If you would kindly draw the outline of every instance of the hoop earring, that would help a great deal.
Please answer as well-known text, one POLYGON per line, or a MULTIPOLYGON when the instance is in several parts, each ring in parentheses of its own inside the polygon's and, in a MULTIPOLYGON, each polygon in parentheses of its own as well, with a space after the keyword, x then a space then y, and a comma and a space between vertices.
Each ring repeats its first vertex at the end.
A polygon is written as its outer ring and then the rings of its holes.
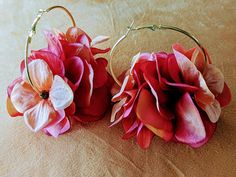
POLYGON ((105 58, 95 56, 98 54, 103 54, 108 52, 111 48, 101 49, 94 47, 98 44, 106 41, 110 38, 106 36, 98 36, 92 39, 81 29, 76 27, 75 21, 69 10, 62 6, 53 6, 43 10, 39 10, 38 14, 33 22, 26 40, 25 51, 25 58, 21 65, 21 76, 12 82, 9 86, 7 90, 8 95, 7 100, 7 109, 11 117, 24 116, 25 123, 34 132, 41 130, 47 134, 56 137, 64 133, 70 129, 72 120, 77 120, 81 122, 89 122, 101 119, 109 107, 110 99, 110 85, 109 75, 106 70, 107 62, 105 58), (61 10, 65 12, 72 22, 72 26, 64 33, 57 31, 56 34, 50 31, 46 31, 45 34, 49 47, 38 50, 33 50, 29 57, 29 46, 35 34, 38 23, 43 15, 55 9, 61 10), (95 106, 99 103, 103 106, 99 107, 95 106))
POLYGON ((126 32, 113 46, 110 53, 110 61, 109 66, 111 74, 116 83, 113 89, 113 96, 112 100, 114 104, 111 117, 112 126, 121 122, 125 132, 122 139, 128 139, 135 136, 138 144, 142 148, 148 148, 154 136, 155 135, 165 140, 187 144, 195 148, 199 147, 209 141, 215 130, 221 111, 221 107, 228 105, 231 100, 231 94, 227 85, 225 84, 223 74, 212 63, 207 51, 201 44, 198 39, 188 32, 178 27, 165 25, 151 25, 134 27, 133 22, 128 28, 126 32), (140 52, 133 57, 130 68, 118 77, 114 74, 112 62, 114 51, 123 40, 132 32, 144 29, 148 29, 153 31, 160 30, 172 30, 186 35, 196 43, 198 47, 186 50, 179 44, 172 45, 173 53, 159 52, 148 53, 140 52))

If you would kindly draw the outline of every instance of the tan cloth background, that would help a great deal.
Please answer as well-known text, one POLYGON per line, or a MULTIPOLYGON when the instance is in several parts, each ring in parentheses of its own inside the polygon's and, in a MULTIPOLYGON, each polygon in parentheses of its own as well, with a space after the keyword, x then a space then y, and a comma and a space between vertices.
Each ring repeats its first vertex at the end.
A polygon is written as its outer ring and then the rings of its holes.
MULTIPOLYGON (((86 31, 93 37, 98 34, 105 34, 113 37, 106 45, 112 45, 124 32, 127 25, 134 19, 136 24, 157 24, 161 23, 175 25, 192 32, 196 35, 208 50, 214 62, 222 71, 228 84, 232 90, 233 98, 236 94, 236 61, 235 57, 236 45, 236 0, 204 0, 200 1, 172 0, 133 0, 127 1, 119 0, 92 0, 88 1, 70 0, 57 1, 45 0, 36 1, 22 0, 0 0, 0 99, 0 176, 19 177, 64 177, 68 176, 91 177, 111 176, 122 177, 142 176, 147 177, 170 177, 174 176, 201 177, 236 177, 236 171, 236 104, 234 100, 230 106, 223 110, 216 133, 211 141, 203 147, 196 150, 184 145, 164 142, 156 137, 148 150, 141 150, 133 140, 125 141, 120 139, 123 132, 121 127, 108 128, 109 122, 109 113, 103 120, 86 125, 77 125, 68 133, 56 139, 47 136, 42 133, 34 134, 26 127, 21 117, 11 119, 5 109, 6 87, 11 81, 19 75, 19 69, 20 59, 24 57, 24 44, 27 32, 39 8, 45 8, 56 4, 63 5, 72 11, 78 25, 86 31)), ((142 31, 134 34, 120 46, 119 55, 116 55, 116 74, 129 66, 129 58, 139 51, 170 50, 171 43, 180 42, 188 46, 193 46, 192 42, 182 35, 172 32, 156 32, 142 31)), ((42 38, 42 28, 56 27, 62 30, 70 23, 63 13, 56 11, 44 18, 40 23, 38 34, 33 43, 35 48, 45 45, 42 38)))

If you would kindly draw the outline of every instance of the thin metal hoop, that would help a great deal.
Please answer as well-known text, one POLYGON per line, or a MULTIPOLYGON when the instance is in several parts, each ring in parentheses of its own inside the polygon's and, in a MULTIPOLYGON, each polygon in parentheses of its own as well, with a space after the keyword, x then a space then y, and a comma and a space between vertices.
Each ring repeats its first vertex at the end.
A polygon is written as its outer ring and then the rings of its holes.
POLYGON ((69 10, 62 6, 53 6, 44 10, 42 9, 39 10, 38 13, 31 26, 31 28, 28 35, 26 40, 25 51, 25 57, 24 61, 27 75, 27 78, 31 86, 35 88, 31 79, 28 64, 28 55, 29 45, 32 41, 33 36, 36 34, 36 28, 39 21, 43 15, 51 11, 52 10, 56 9, 60 9, 66 12, 66 13, 70 18, 74 27, 76 27, 76 24, 74 19, 72 15, 69 10))
POLYGON ((134 21, 133 21, 130 26, 126 27, 128 28, 126 32, 123 36, 119 38, 117 42, 115 43, 110 52, 110 56, 109 67, 111 74, 116 83, 120 86, 122 85, 122 84, 115 75, 113 69, 112 64, 113 54, 115 49, 128 35, 131 31, 141 30, 144 29, 148 29, 153 31, 160 30, 169 30, 176 31, 185 35, 192 39, 199 47, 202 51, 205 59, 205 62, 207 62, 207 56, 204 48, 201 44, 197 38, 188 32, 180 28, 173 26, 165 25, 159 24, 161 25, 151 25, 143 26, 133 27, 134 21))

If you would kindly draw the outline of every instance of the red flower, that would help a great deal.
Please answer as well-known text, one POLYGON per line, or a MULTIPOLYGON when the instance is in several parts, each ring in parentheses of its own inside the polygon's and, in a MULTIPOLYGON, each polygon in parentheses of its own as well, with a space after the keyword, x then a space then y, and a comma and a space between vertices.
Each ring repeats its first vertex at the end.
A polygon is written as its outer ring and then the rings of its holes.
MULTIPOLYGON (((106 70, 107 63, 106 58, 96 57, 97 54, 102 54, 108 52, 109 48, 104 50, 93 47, 97 44, 107 40, 109 38, 105 36, 99 36, 92 40, 90 38, 85 32, 78 28, 73 27, 68 29, 66 34, 59 32, 56 35, 49 31, 45 31, 48 47, 46 48, 31 52, 31 56, 29 58, 29 66, 32 61, 44 60, 48 66, 54 77, 56 75, 64 79, 68 83, 74 94, 74 100, 65 110, 66 117, 70 118, 74 118, 80 121, 86 122, 98 120, 103 117, 110 104, 110 97, 111 79, 106 70)), ((12 103, 11 95, 13 90, 16 85, 22 82, 22 77, 18 78, 8 88, 8 97, 7 101, 8 111, 11 116, 21 116, 23 112, 19 112, 12 103)), ((67 121, 62 121, 60 125, 50 128, 42 126, 40 128, 44 127, 44 131, 48 134, 55 136, 57 136, 70 128, 63 129, 63 127, 70 127, 67 121), (55 134, 56 131, 60 134, 55 134)), ((22 60, 21 67, 22 76, 25 66, 22 60)))
MULTIPOLYGON (((174 44, 173 49, 174 53, 168 54, 164 52, 160 52, 151 54, 147 53, 137 54, 133 59, 131 68, 124 74, 120 77, 123 82, 119 92, 114 95, 112 101, 117 102, 113 108, 111 120, 115 124, 122 121, 125 132, 124 139, 135 136, 140 147, 145 148, 149 147, 153 135, 156 135, 167 141, 171 140, 188 144, 193 147, 198 147, 206 143, 215 131, 217 121, 220 115, 221 107, 227 105, 231 99, 231 95, 229 89, 225 83, 222 73, 209 61, 206 64, 203 55, 198 48, 194 48, 187 51, 178 44, 174 44)), ((118 86, 115 86, 112 92, 116 92, 118 86)))

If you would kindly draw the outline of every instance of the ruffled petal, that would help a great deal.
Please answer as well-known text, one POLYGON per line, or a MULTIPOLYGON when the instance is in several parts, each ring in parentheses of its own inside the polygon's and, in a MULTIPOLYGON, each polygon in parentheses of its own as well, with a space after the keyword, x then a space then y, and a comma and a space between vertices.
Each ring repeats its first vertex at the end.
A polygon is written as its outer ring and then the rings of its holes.
POLYGON ((215 101, 211 104, 207 105, 206 106, 204 110, 207 114, 209 118, 212 123, 216 123, 217 122, 219 118, 221 113, 221 109, 220 104, 217 100, 213 100, 215 101))
POLYGON ((47 101, 42 100, 36 105, 30 109, 25 112, 24 115, 24 119, 26 124, 32 131, 36 132, 40 130, 46 126, 50 121, 50 116, 54 117, 52 116, 56 113, 55 112, 51 105, 48 104, 47 101))
POLYGON ((18 112, 23 113, 27 110, 35 106, 41 99, 38 93, 36 93, 28 83, 24 82, 20 83, 17 83, 13 89, 10 96, 11 101, 13 105, 18 112))
POLYGON ((11 100, 8 96, 7 99, 7 108, 8 114, 12 117, 22 116, 23 114, 18 112, 15 108, 11 101, 11 100))
POLYGON ((147 90, 146 89, 142 89, 142 90, 140 93, 136 109, 136 112, 138 119, 142 121, 145 125, 149 125, 157 129, 161 129, 167 131, 172 132, 172 124, 170 120, 168 120, 168 118, 161 116, 156 107, 155 100, 151 93, 147 90))
POLYGON ((70 122, 68 118, 66 117, 57 124, 53 126, 48 127, 44 129, 48 134, 56 138, 60 135, 64 133, 70 129, 70 122))
POLYGON ((54 75, 58 75, 62 77, 65 75, 65 69, 63 63, 63 62, 58 56, 53 53, 49 51, 42 51, 38 50, 40 51, 32 51, 31 58, 32 59, 41 59, 45 61, 48 65, 54 75))
POLYGON ((220 94, 221 93, 222 93, 224 86, 224 77, 221 71, 213 65, 211 64, 207 64, 205 67, 203 75, 204 78, 208 87, 212 93, 216 96, 220 94))
POLYGON ((226 83, 224 83, 224 87, 222 93, 216 97, 216 98, 220 104, 221 107, 223 107, 227 105, 231 102, 232 98, 231 92, 229 88, 226 83))
POLYGON ((206 135, 206 132, 202 121, 199 112, 193 102, 189 94, 190 93, 185 93, 179 100, 176 105, 175 109, 177 117, 175 136, 177 140, 184 143, 191 144, 197 143, 205 139, 206 135))
POLYGON ((75 95, 75 102, 77 106, 82 107, 86 107, 90 105, 90 102, 94 86, 93 87, 94 72, 90 64, 87 63, 87 61, 84 61, 84 72, 81 83, 78 89, 76 90, 75 95))
POLYGON ((74 96, 72 91, 68 84, 59 76, 56 75, 54 78, 53 83, 51 89, 49 93, 49 97, 55 110, 63 110, 69 106, 70 106, 73 101, 74 96))
POLYGON ((84 65, 82 60, 78 57, 74 56, 74 57, 65 60, 66 76, 74 85, 76 88, 76 90, 79 86, 82 79, 82 77, 84 73, 84 65))
MULTIPOLYGON (((47 63, 43 60, 37 59, 38 60, 33 60, 33 61, 29 63, 29 71, 31 78, 33 84, 36 89, 40 92, 45 91, 49 91, 51 87, 53 79, 53 75, 47 63)), ((23 73, 23 80, 27 82, 29 82, 27 76, 26 68, 23 73)))
POLYGON ((48 49, 62 60, 66 59, 65 58, 65 56, 60 42, 56 35, 54 35, 51 31, 45 30, 44 33, 46 39, 48 44, 48 49))
POLYGON ((154 134, 144 126, 143 126, 140 132, 138 133, 137 138, 137 142, 141 148, 145 149, 149 147, 154 134))
POLYGON ((21 83, 22 81, 22 77, 20 77, 16 79, 7 87, 7 94, 9 98, 13 89, 17 83, 21 83))
POLYGON ((79 106, 78 109, 79 113, 83 114, 84 115, 88 115, 100 117, 104 116, 107 110, 110 105, 110 99, 111 97, 109 89, 104 86, 93 90, 93 94, 92 94, 89 106, 80 108, 79 106))

